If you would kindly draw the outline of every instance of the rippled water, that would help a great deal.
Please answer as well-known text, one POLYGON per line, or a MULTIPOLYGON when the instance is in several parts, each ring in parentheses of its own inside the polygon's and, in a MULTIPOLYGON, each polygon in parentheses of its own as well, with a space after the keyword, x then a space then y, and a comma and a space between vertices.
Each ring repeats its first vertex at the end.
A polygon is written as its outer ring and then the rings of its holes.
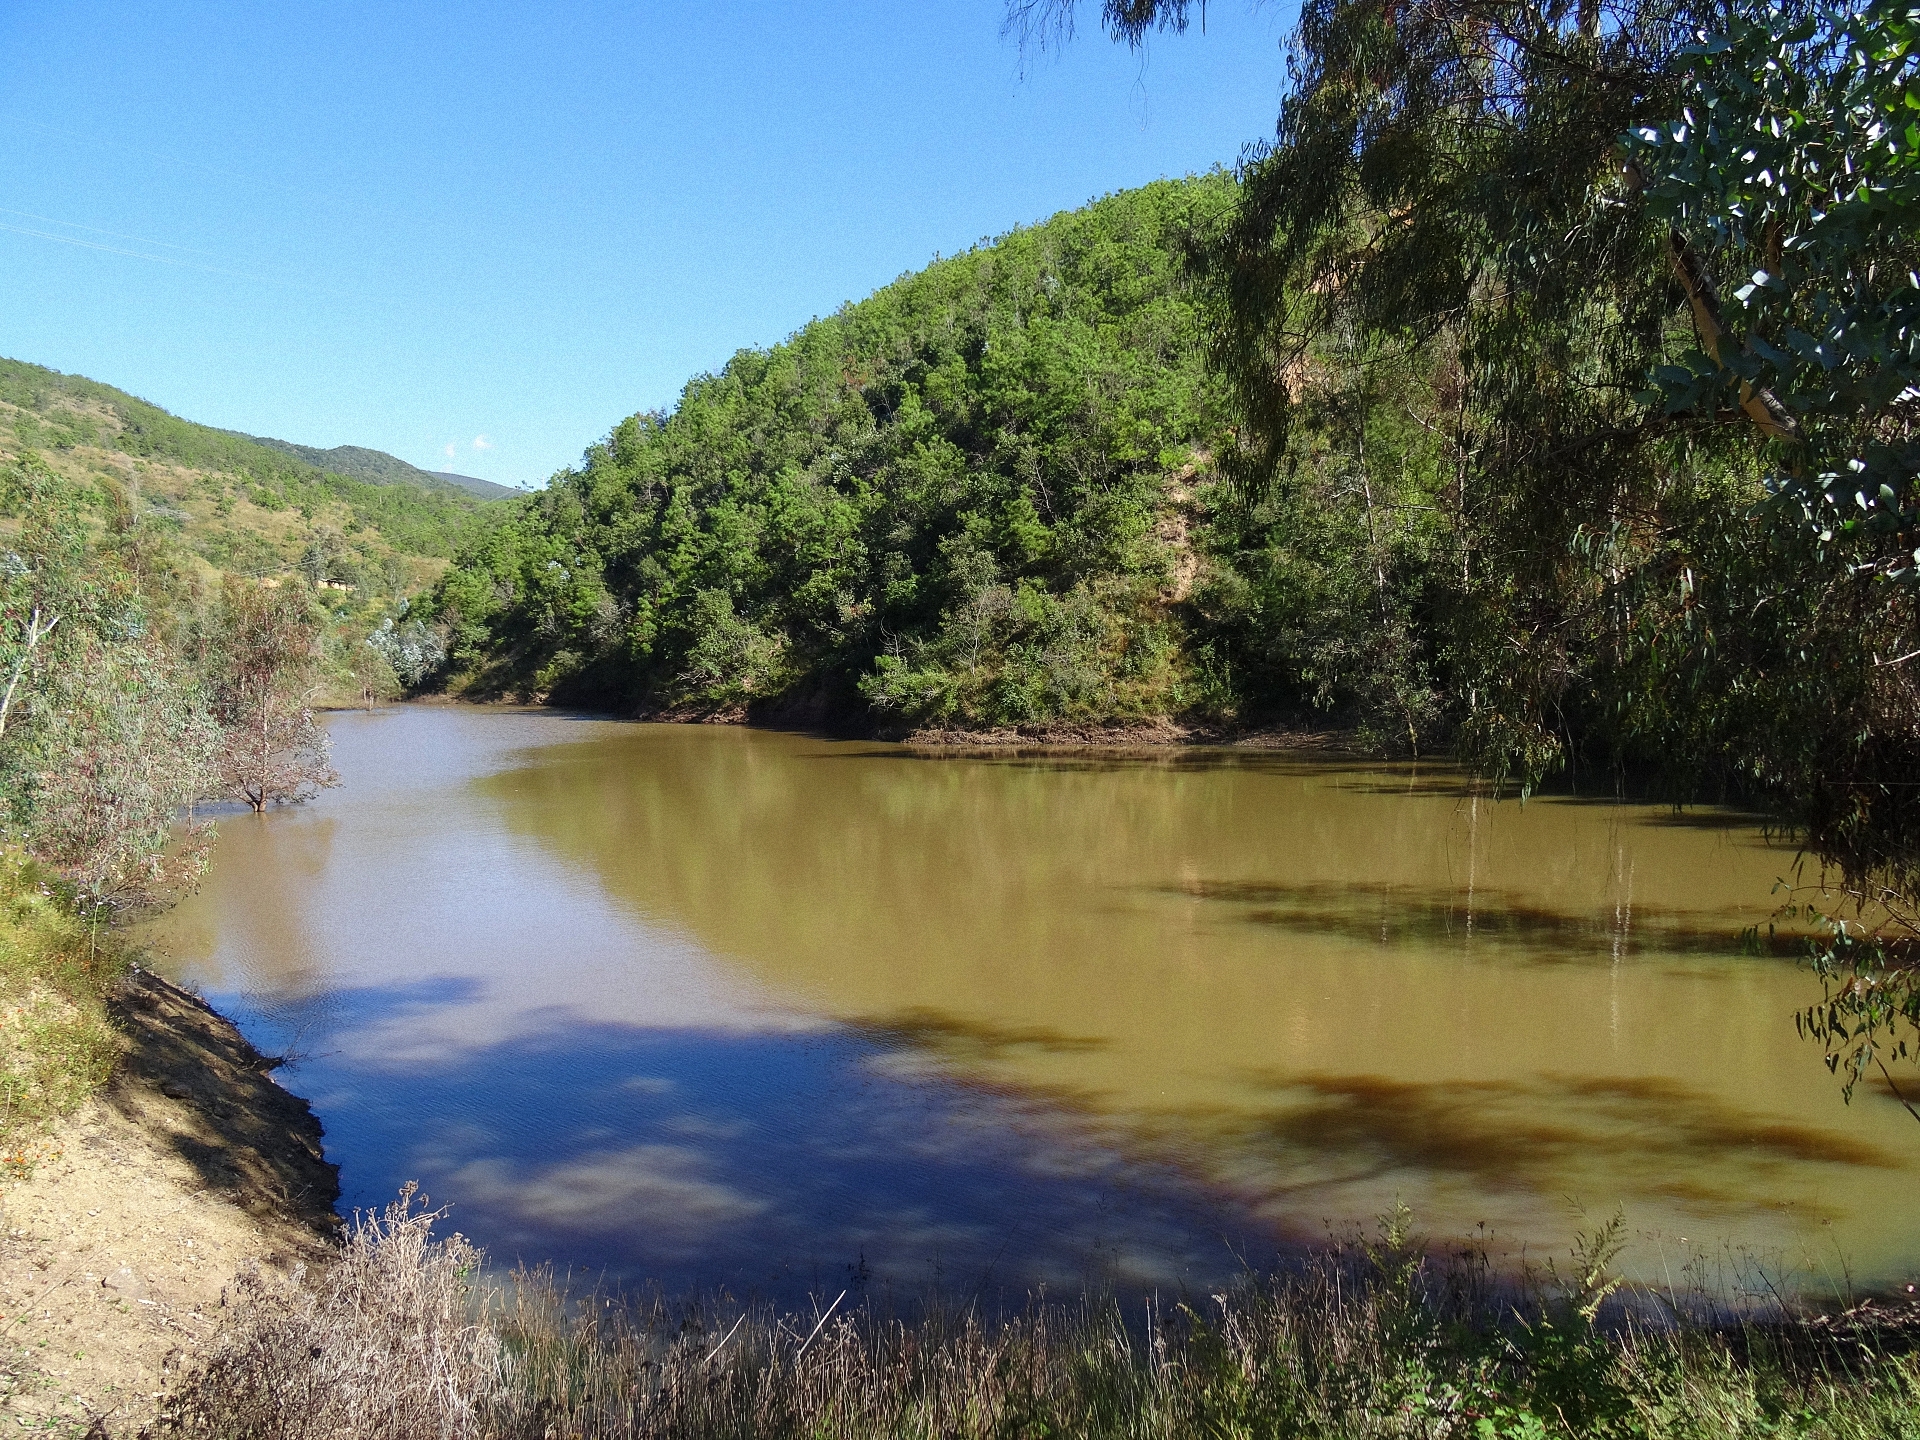
POLYGON ((1558 1253, 1576 1229, 1623 1208, 1634 1237, 1627 1268, 1646 1277, 1743 1252, 1816 1282, 1901 1278, 1920 1257, 1911 1215, 1920 1127, 1878 1092, 1848 1106, 1791 1021, 1813 984, 1791 961, 1740 955, 1738 932, 1766 919, 1791 858, 1736 818, 1562 799, 1490 802, 1449 772, 1241 752, 959 757, 733 728, 632 725, 538 713, 421 706, 330 721, 344 787, 297 811, 225 819, 211 882, 155 929, 168 965, 236 1017, 264 1049, 296 1052, 286 1083, 315 1100, 351 1206, 377 1203, 414 1177, 499 1259, 580 1263, 624 1279, 781 1294, 861 1280, 952 1289, 1202 1284, 1405 1202, 1433 1235, 1486 1234, 1499 1252, 1558 1253))

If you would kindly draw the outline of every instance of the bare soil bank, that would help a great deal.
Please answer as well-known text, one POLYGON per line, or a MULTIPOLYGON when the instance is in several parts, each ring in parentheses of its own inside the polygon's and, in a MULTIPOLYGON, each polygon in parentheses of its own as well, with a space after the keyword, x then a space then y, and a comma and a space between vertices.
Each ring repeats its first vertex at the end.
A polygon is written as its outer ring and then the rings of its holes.
POLYGON ((1169 720, 1117 726, 1046 725, 976 731, 931 729, 913 731, 900 738, 908 746, 962 750, 1051 749, 1133 750, 1172 747, 1203 747, 1326 754, 1347 754, 1359 751, 1358 739, 1351 732, 1280 729, 1238 731, 1186 725, 1169 720))
POLYGON ((131 1435, 149 1419, 164 1381, 213 1331, 230 1282, 248 1264, 284 1272, 326 1258, 339 1229, 337 1168, 322 1158, 320 1125, 307 1103, 273 1083, 272 1065, 204 1002, 147 972, 131 972, 112 1006, 125 1038, 125 1055, 108 1089, 59 1126, 36 1151, 29 1176, 0 1180, 0 1426, 58 1435, 131 1435))
MULTIPOLYGON (((1344 755, 1368 753, 1354 730, 1271 727, 1250 729, 1192 724, 1166 718, 1112 725, 1053 723, 981 729, 923 728, 905 731, 867 726, 839 727, 821 707, 796 704, 752 712, 742 707, 720 710, 679 707, 596 712, 589 708, 574 712, 645 723, 758 726, 768 729, 814 731, 856 739, 880 739, 928 749, 1002 751, 1018 749, 1156 750, 1181 746, 1344 755)), ((551 705, 545 694, 489 700, 435 692, 399 703, 418 705, 470 705, 541 709, 551 705)))
MULTIPOLYGON (((986 729, 924 727, 908 730, 872 723, 872 717, 854 718, 812 697, 759 706, 717 709, 683 706, 646 706, 636 709, 602 709, 558 703, 543 692, 487 696, 436 691, 413 696, 397 704, 545 709, 642 723, 745 726, 819 733, 851 739, 877 739, 925 748, 994 750, 1031 749, 1155 750, 1180 746, 1347 755, 1372 754, 1356 730, 1271 726, 1245 727, 1191 723, 1165 717, 1115 724, 1053 722, 986 729)), ((333 708, 360 709, 359 704, 333 708)))

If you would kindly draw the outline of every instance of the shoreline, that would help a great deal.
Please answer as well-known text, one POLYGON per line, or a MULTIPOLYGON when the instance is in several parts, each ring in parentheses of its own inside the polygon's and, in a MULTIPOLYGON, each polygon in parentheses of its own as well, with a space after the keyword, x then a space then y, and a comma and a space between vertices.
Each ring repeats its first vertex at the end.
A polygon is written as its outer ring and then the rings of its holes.
POLYGON ((77 1111, 54 1123, 35 1150, 30 1174, 0 1181, 0 1415, 25 1427, 71 1426, 76 1434, 133 1434, 153 1418, 155 1402, 171 1378, 215 1332, 230 1286, 247 1269, 284 1274, 326 1263, 340 1237, 338 1168, 323 1157, 321 1124, 309 1104, 271 1079, 275 1064, 201 999, 137 967, 119 984, 109 1004, 123 1047, 111 1080, 77 1111))
POLYGON ((1173 751, 1184 749, 1217 749, 1347 757, 1369 755, 1351 731, 1274 728, 1239 731, 1163 722, 1121 726, 1067 725, 1000 727, 988 730, 920 729, 898 737, 898 743, 914 748, 950 750, 1173 751))
MULTIPOLYGON (((1120 723, 1066 722, 973 729, 926 727, 904 730, 882 726, 833 726, 807 706, 772 708, 758 714, 741 708, 713 711, 674 708, 627 710, 553 704, 545 696, 482 699, 440 691, 388 702, 376 708, 439 707, 499 708, 597 717, 625 723, 726 726, 945 750, 1173 751, 1187 748, 1297 753, 1347 758, 1385 758, 1361 744, 1356 730, 1337 728, 1316 729, 1279 725, 1246 728, 1185 722, 1169 718, 1120 723)), ((330 713, 366 710, 362 705, 326 707, 330 713)))
MULTIPOLYGON (((351 1260, 341 1265, 338 1170, 321 1153, 322 1127, 310 1104, 272 1081, 276 1060, 262 1054, 204 1000, 136 967, 115 990, 110 1005, 124 1045, 108 1087, 50 1132, 58 1149, 25 1181, 0 1184, 0 1418, 42 1432, 105 1437, 150 1434, 195 1415, 220 1421, 241 1357, 277 1335, 293 1346, 273 1362, 282 1374, 327 1395, 378 1394, 391 1377, 378 1357, 432 1331, 434 1314, 392 1307, 393 1294, 339 1291, 358 1272, 351 1260), (279 1295, 298 1294, 304 1269, 306 1294, 358 1296, 350 1306, 297 1311, 298 1323, 275 1331, 277 1310, 254 1311, 236 1281, 254 1271, 279 1295), (372 1368, 346 1374, 310 1342, 309 1315, 339 1315, 372 1315, 375 1341, 354 1348, 333 1334, 325 1353, 362 1353, 372 1368)), ((1912 1353, 1920 1346, 1920 1312, 1909 1294, 1887 1289, 1843 1301, 1806 1296, 1806 1310, 1697 1320, 1696 1339, 1740 1355, 1758 1339, 1757 1354, 1912 1353)), ((1301 1266, 1262 1273, 1261 1285, 1281 1285, 1367 1252, 1331 1242, 1302 1256, 1301 1266)), ((590 1357, 624 1396, 642 1381, 613 1372, 621 1352, 615 1346, 590 1357)), ((457 1281, 470 1254, 456 1244, 428 1258, 457 1281)), ((1489 1326, 1508 1324, 1502 1302, 1477 1312, 1489 1326)), ((501 1330, 505 1342, 552 1338, 537 1327, 532 1331, 501 1330)), ((1430 1242, 1418 1248, 1438 1261, 1455 1252, 1452 1244, 1430 1242)), ((1037 738, 1018 733, 1000 740, 1004 754, 1037 738)), ((1310 1304, 1298 1312, 1302 1322, 1321 1323, 1321 1310, 1310 1304)))

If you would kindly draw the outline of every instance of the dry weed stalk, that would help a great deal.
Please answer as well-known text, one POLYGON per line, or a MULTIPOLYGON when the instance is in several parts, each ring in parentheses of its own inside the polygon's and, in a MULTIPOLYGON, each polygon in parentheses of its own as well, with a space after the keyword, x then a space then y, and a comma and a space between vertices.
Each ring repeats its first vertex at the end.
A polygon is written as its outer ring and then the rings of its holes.
POLYGON ((207 1440, 658 1440, 668 1437, 938 1437, 943 1440, 1079 1435, 1148 1440, 1212 1433, 1438 1440, 1490 1436, 1735 1436, 1795 1405, 1817 1418, 1810 1435, 1920 1434, 1920 1369, 1905 1350, 1878 1351, 1886 1326, 1848 1321, 1842 1368, 1815 1324, 1793 1326, 1789 1346, 1760 1331, 1601 1329, 1593 1320, 1613 1287, 1604 1270, 1620 1233, 1617 1222, 1583 1238, 1554 1296, 1497 1295, 1480 1251, 1441 1258, 1407 1236, 1404 1211, 1388 1217, 1380 1243, 1337 1246, 1304 1268, 1190 1303, 1149 1304, 1136 1327, 1113 1301, 1034 1306, 1008 1319, 924 1306, 909 1320, 835 1302, 801 1314, 571 1294, 547 1271, 517 1274, 506 1286, 477 1281, 479 1252, 460 1237, 433 1242, 434 1212, 415 1208, 411 1188, 382 1214, 360 1218, 339 1263, 309 1283, 250 1281, 223 1335, 166 1406, 157 1434, 207 1440), (1670 1420, 1697 1412, 1715 1423, 1676 1430, 1670 1420))
POLYGON ((313 1278, 300 1266, 281 1283, 251 1271, 239 1279, 236 1317, 219 1335, 191 1381, 169 1398, 154 1433, 239 1440, 343 1440, 347 1437, 412 1437, 416 1440, 476 1440, 488 1432, 482 1418, 501 1388, 500 1346, 492 1331, 472 1315, 469 1279, 480 1261, 480 1253, 458 1234, 437 1242, 431 1232, 439 1213, 416 1207, 413 1185, 382 1212, 359 1216, 337 1261, 313 1278))

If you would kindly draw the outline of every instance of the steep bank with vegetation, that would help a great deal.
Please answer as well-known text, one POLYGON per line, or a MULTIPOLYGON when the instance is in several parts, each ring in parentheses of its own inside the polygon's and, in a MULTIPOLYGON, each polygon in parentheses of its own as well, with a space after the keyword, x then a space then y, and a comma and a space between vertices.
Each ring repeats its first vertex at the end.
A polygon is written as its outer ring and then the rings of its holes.
POLYGON ((43 1434, 132 1434, 147 1417, 176 1357, 212 1334, 224 1290, 249 1263, 278 1268, 320 1260, 335 1231, 336 1170, 322 1158, 319 1125, 307 1105, 272 1082, 269 1064, 225 1021, 192 997, 133 967, 124 935, 77 910, 55 876, 12 847, 0 851, 0 1419, 43 1434))
POLYGON ((899 725, 1132 720, 1229 706, 1225 664, 1208 655, 1191 599, 1211 529, 1212 450, 1223 433, 1222 392, 1203 367, 1204 313, 1183 278, 1188 250, 1222 221, 1235 187, 1219 175, 1122 194, 934 265, 807 327, 769 352, 741 351, 719 374, 692 381, 672 413, 632 416, 545 492, 504 510, 460 554, 432 601, 448 628, 457 687, 475 695, 523 693, 681 713, 788 713, 899 725))
POLYGON ((102 946, 100 933, 52 893, 47 877, 19 850, 0 850, 0 1178, 30 1167, 45 1123, 70 1113, 107 1080, 118 1054, 118 1039, 107 1015, 107 997, 124 970, 124 960, 112 937, 102 946))
POLYGON ((75 920, 15 853, 0 859, 0 1081, 7 1089, 0 1111, 0 1425, 59 1435, 133 1435, 149 1420, 170 1374, 214 1335, 229 1286, 251 1269, 284 1275, 299 1264, 324 1264, 336 1233, 337 1174, 321 1153, 320 1127, 306 1103, 274 1084, 269 1063, 202 1002, 129 965, 121 937, 75 920))

